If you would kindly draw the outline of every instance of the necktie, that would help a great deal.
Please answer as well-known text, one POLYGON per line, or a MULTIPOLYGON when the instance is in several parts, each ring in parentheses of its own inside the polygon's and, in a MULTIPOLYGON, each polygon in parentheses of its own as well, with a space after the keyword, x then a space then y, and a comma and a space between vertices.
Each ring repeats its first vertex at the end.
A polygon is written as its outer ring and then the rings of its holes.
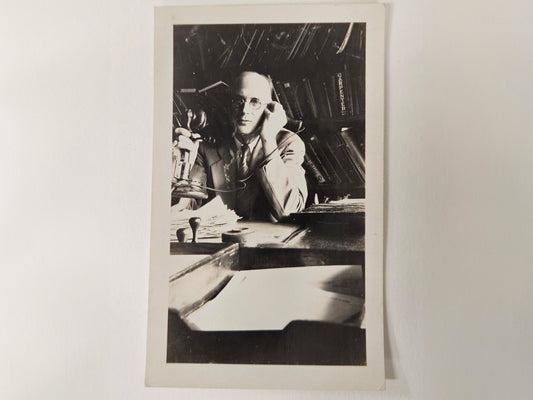
POLYGON ((245 179, 248 175, 250 171, 249 172, 249 167, 250 149, 248 145, 244 144, 241 148, 241 156, 239 160, 238 171, 238 175, 239 179, 245 179))

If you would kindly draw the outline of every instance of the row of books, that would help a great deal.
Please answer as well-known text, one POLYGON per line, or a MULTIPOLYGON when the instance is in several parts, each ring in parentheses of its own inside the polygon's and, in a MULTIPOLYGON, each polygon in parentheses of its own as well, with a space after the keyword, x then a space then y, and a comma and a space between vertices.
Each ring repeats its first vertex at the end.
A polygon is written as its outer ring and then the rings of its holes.
POLYGON ((349 71, 348 65, 344 65, 344 67, 328 75, 326 79, 304 77, 298 80, 284 81, 277 81, 273 82, 276 100, 282 104, 289 117, 295 119, 323 119, 356 117, 364 115, 365 107, 365 89, 363 73, 359 71, 349 71))
POLYGON ((296 60, 330 62, 331 58, 341 54, 360 60, 364 59, 366 25, 362 23, 301 23, 297 24, 251 24, 174 26, 174 52, 175 60, 180 67, 197 71, 215 68, 224 68, 263 65, 269 67, 292 62, 296 60))
POLYGON ((344 185, 349 184, 359 187, 363 187, 365 183, 365 164, 364 149, 361 142, 365 137, 359 139, 351 127, 344 127, 336 131, 325 132, 325 134, 320 135, 308 129, 300 134, 306 145, 306 152, 304 160, 304 167, 314 183, 319 185, 324 184, 344 185))

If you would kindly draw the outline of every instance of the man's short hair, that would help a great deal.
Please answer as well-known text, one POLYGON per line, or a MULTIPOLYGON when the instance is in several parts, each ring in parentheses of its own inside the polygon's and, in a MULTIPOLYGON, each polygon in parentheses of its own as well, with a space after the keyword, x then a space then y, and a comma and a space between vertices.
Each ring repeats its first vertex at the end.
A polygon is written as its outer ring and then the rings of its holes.
POLYGON ((238 81, 242 78, 243 75, 248 74, 253 74, 259 76, 260 76, 265 79, 268 83, 270 90, 270 94, 273 99, 275 98, 275 93, 274 86, 272 80, 269 75, 264 74, 254 71, 249 70, 245 70, 236 75, 232 82, 231 86, 233 90, 237 85, 238 81))

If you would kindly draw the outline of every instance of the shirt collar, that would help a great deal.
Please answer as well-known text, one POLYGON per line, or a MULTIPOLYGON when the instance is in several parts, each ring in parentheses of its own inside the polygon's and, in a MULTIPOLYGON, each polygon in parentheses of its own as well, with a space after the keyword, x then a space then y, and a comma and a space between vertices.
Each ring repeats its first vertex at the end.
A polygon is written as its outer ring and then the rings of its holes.
MULTIPOLYGON (((259 134, 256 138, 249 143, 248 142, 248 146, 250 150, 250 152, 253 152, 256 146, 259 141, 260 137, 260 135, 259 134)), ((239 141, 234 132, 233 136, 235 144, 237 149, 241 149, 241 148, 244 144, 239 141)))

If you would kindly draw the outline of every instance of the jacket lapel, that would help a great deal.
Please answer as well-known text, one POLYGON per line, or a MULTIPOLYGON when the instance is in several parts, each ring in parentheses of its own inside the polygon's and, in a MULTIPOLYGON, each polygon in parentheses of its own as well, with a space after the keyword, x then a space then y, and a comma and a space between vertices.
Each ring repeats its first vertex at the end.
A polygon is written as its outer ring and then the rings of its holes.
POLYGON ((215 192, 215 195, 219 195, 227 206, 231 208, 235 208, 235 190, 236 165, 232 150, 228 145, 222 145, 217 151, 217 156, 209 166, 213 182, 214 189, 224 190, 220 192, 215 192), (229 192, 224 192, 227 190, 232 190, 229 192))
POLYGON ((264 158, 264 153, 262 144, 262 140, 259 138, 258 142, 254 149, 252 153, 250 165, 250 171, 254 171, 256 167, 264 158))

